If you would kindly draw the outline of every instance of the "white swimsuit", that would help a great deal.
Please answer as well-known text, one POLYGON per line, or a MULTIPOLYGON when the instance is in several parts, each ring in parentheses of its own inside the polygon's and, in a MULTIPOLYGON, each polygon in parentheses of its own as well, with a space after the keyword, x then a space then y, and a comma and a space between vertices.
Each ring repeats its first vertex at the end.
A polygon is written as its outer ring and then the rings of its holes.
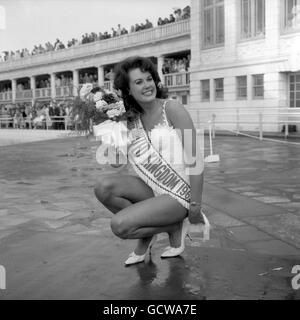
MULTIPOLYGON (((186 173, 185 167, 182 156, 183 152, 183 147, 182 142, 175 128, 169 124, 166 113, 166 109, 167 99, 162 106, 162 121, 147 133, 150 140, 153 146, 163 157, 168 164, 190 185, 189 178, 186 173)), ((157 192, 156 190, 153 190, 155 196, 159 195, 164 194, 164 191, 157 192)))

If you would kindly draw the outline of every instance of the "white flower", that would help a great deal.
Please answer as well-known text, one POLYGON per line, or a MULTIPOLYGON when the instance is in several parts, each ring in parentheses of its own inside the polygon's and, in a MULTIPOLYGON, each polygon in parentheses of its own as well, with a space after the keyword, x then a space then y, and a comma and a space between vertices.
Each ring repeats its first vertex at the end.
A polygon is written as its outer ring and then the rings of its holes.
POLYGON ((95 93, 93 97, 93 101, 96 102, 102 99, 103 95, 102 92, 99 91, 95 93))
POLYGON ((109 118, 113 118, 121 115, 126 111, 124 107, 123 108, 113 109, 107 111, 107 115, 109 118))
POLYGON ((122 100, 121 100, 116 103, 116 107, 122 110, 124 109, 125 110, 124 104, 122 100))
POLYGON ((108 106, 107 102, 103 100, 98 100, 96 103, 96 109, 101 111, 102 110, 106 107, 108 106))
POLYGON ((81 98, 85 98, 91 91, 93 89, 93 85, 90 83, 85 83, 87 84, 83 84, 82 88, 80 90, 80 96, 81 98))

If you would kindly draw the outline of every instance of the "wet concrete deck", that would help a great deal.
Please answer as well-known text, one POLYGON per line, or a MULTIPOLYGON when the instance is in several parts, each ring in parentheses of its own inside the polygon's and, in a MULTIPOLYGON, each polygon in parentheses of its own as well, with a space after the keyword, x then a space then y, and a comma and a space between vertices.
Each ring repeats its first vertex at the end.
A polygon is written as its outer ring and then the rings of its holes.
MULTIPOLYGON (((160 253, 168 243, 166 235, 162 234, 155 245, 152 257, 144 263, 125 268, 123 262, 134 247, 134 242, 121 240, 115 237, 110 230, 111 213, 99 204, 93 195, 93 186, 103 173, 116 172, 109 167, 99 166, 95 160, 96 143, 85 138, 73 138, 0 147, 0 264, 6 268, 7 278, 7 290, 0 290, 0 299, 187 299, 191 300, 214 299, 300 299, 300 292, 291 288, 292 266, 300 264, 300 170, 299 165, 300 147, 293 145, 260 142, 246 138, 228 137, 217 137, 214 143, 215 152, 221 155, 221 162, 207 165, 205 176, 204 208, 213 226, 211 241, 202 243, 197 234, 193 234, 193 242, 186 241, 187 247, 182 257, 165 260, 160 260, 160 253)), ((129 173, 125 169, 118 174, 129 173)))

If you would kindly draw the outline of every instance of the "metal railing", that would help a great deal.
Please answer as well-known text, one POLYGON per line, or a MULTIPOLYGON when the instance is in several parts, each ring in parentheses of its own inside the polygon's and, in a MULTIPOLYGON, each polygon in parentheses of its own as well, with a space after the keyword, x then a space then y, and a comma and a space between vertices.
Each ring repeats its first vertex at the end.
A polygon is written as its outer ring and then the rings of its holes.
POLYGON ((41 88, 39 89, 35 89, 35 98, 51 98, 51 88, 41 88))
POLYGON ((226 125, 236 128, 233 130, 237 136, 243 131, 252 131, 258 132, 260 140, 263 140, 264 134, 270 130, 265 130, 266 126, 277 126, 283 133, 286 139, 290 134, 290 126, 295 126, 300 125, 300 110, 293 108, 257 108, 253 107, 245 109, 243 108, 232 108, 228 109, 223 107, 218 108, 197 110, 196 114, 197 118, 196 123, 199 124, 206 123, 210 120, 212 127, 212 132, 213 138, 215 138, 217 125, 222 126, 221 130, 227 130, 226 125), (257 130, 246 129, 242 130, 241 125, 256 126, 257 130), (200 120, 201 118, 201 114, 205 114, 205 119, 200 120))
MULTIPOLYGON (((165 86, 171 89, 184 87, 185 89, 189 89, 190 81, 190 72, 183 72, 181 73, 173 73, 167 74, 163 76, 163 82, 165 86)), ((55 93, 57 98, 64 97, 70 97, 74 96, 74 86, 61 86, 59 87, 55 87, 55 93)), ((52 95, 51 88, 47 87, 47 88, 34 89, 36 99, 47 98, 51 99, 52 95)), ((28 90, 16 91, 16 100, 20 101, 21 99, 27 100, 33 98, 33 90, 28 90)), ((4 92, 0 94, 0 101, 7 102, 12 102, 12 92, 4 92)), ((104 81, 104 88, 108 90, 112 91, 113 87, 113 81, 104 81)), ((83 84, 79 84, 77 89, 80 90, 83 84)))
POLYGON ((16 91, 16 100, 20 100, 25 99, 25 100, 32 99, 33 95, 32 91, 33 90, 30 89, 26 90, 16 91))
MULTIPOLYGON (((258 130, 243 130, 247 132, 257 132, 260 140, 263 140, 265 133, 270 131, 264 130, 266 125, 280 126, 284 127, 283 135, 286 139, 290 135, 289 128, 290 125, 300 125, 300 110, 288 108, 282 108, 278 109, 274 108, 270 108, 263 110, 260 108, 254 108, 251 110, 247 110, 238 108, 234 109, 228 109, 226 115, 232 118, 228 120, 224 119, 224 113, 216 113, 216 110, 224 111, 224 108, 215 108, 213 111, 204 109, 198 110, 197 109, 195 123, 198 128, 204 125, 206 128, 208 123, 211 128, 213 138, 215 138, 217 130, 216 125, 230 125, 236 128, 230 131, 237 135, 242 134, 241 125, 245 124, 257 126, 258 130), (202 112, 206 113, 206 119, 200 117, 202 112), (270 117, 274 117, 271 120, 270 117)), ((73 120, 68 116, 56 116, 50 117, 50 121, 45 119, 36 124, 34 121, 26 118, 18 122, 15 121, 13 117, 0 117, 0 128, 24 128, 29 127, 29 129, 40 128, 47 130, 51 129, 62 130, 76 130, 80 124, 79 122, 73 120)), ((218 129, 219 130, 227 130, 224 126, 223 129, 218 129)))
POLYGON ((176 88, 184 86, 188 86, 189 88, 190 82, 190 73, 188 72, 182 72, 180 73, 174 73, 168 74, 163 76, 164 80, 163 80, 164 85, 169 88, 176 88))
POLYGON ((0 101, 11 101, 12 99, 12 93, 11 91, 9 92, 4 92, 0 93, 0 101))
POLYGON ((27 128, 28 126, 29 129, 40 128, 47 130, 52 129, 61 130, 76 129, 76 127, 80 123, 74 120, 73 120, 68 116, 53 116, 48 119, 48 121, 45 117, 43 120, 35 122, 34 119, 30 119, 24 118, 21 120, 15 120, 14 117, 1 117, 0 115, 0 129, 4 127, 5 128, 11 128, 20 129, 27 128))
POLYGON ((108 91, 112 91, 113 86, 113 82, 111 81, 104 81, 104 85, 103 85, 105 89, 110 90, 108 91))
POLYGON ((55 89, 56 97, 68 97, 73 96, 73 86, 62 86, 60 87, 56 87, 55 89))

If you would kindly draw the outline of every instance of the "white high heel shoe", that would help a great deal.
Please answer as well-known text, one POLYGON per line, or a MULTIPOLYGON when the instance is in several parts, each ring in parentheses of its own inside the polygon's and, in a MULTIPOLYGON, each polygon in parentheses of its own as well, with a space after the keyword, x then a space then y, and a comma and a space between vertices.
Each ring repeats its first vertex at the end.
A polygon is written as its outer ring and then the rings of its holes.
POLYGON ((127 266, 143 262, 145 259, 148 252, 149 251, 150 256, 151 254, 151 249, 157 238, 157 235, 154 235, 151 240, 149 244, 147 249, 146 250, 145 254, 141 255, 136 255, 134 251, 130 254, 128 258, 124 263, 127 266))
POLYGON ((181 242, 181 246, 178 248, 174 248, 170 246, 167 247, 163 253, 162 252, 161 258, 169 258, 179 256, 185 249, 185 239, 187 235, 192 242, 192 239, 190 235, 189 236, 189 232, 193 232, 198 233, 200 232, 203 233, 203 241, 208 241, 210 237, 210 224, 207 218, 203 212, 201 211, 205 223, 203 225, 202 223, 196 224, 191 224, 188 219, 188 218, 184 219, 182 227, 181 242))
POLYGON ((204 224, 202 223, 194 224, 190 224, 189 231, 192 233, 199 233, 199 232, 203 234, 203 236, 202 240, 204 241, 208 241, 210 238, 210 225, 209 221, 203 212, 204 211, 201 211, 202 217, 203 215, 204 224))
POLYGON ((166 249, 161 255, 161 258, 169 258, 179 256, 185 249, 185 239, 188 234, 189 237, 188 233, 190 225, 190 224, 187 218, 185 219, 184 219, 182 223, 181 238, 181 243, 180 247, 176 248, 169 246, 166 249))

